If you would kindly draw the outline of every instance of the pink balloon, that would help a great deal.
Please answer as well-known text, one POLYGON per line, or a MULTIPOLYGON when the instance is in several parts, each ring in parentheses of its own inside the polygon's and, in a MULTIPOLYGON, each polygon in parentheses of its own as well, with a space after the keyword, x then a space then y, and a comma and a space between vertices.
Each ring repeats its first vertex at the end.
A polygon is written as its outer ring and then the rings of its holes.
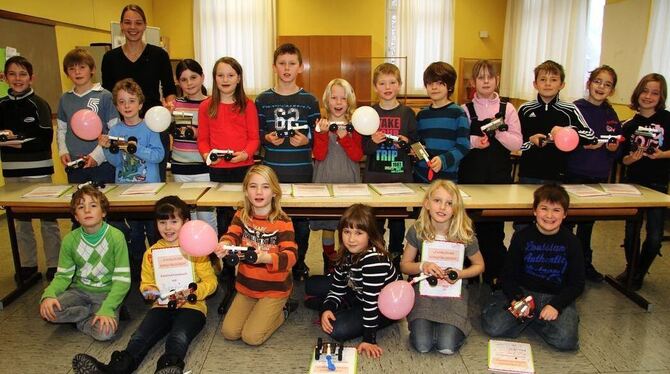
POLYGON ((179 235, 179 244, 183 251, 193 256, 206 256, 213 252, 218 242, 217 234, 211 226, 204 221, 198 220, 192 220, 185 223, 180 230, 179 235))
POLYGON ((72 116, 71 123, 72 129, 75 135, 84 140, 90 141, 95 140, 101 135, 102 129, 102 123, 100 118, 94 111, 87 109, 81 109, 72 116))
POLYGON ((407 316, 414 306, 415 294, 413 287, 410 283, 402 280, 398 280, 386 285, 379 294, 378 303, 379 309, 382 314, 388 318, 394 320, 398 320, 407 316))
POLYGON ((575 149, 579 142, 579 137, 577 132, 573 128, 569 127, 564 127, 557 132, 553 137, 556 147, 560 150, 565 152, 569 152, 575 149))

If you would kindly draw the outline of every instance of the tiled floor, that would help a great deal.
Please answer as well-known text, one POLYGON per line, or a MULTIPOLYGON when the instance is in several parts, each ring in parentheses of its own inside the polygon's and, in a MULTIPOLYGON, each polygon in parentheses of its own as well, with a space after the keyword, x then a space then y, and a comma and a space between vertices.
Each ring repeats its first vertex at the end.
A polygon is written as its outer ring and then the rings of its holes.
MULTIPOLYGON (((659 257, 654 264, 641 293, 654 303, 653 312, 647 313, 606 284, 589 284, 577 304, 581 316, 580 333, 580 350, 572 353, 556 352, 543 343, 539 337, 530 332, 519 340, 532 344, 537 373, 670 373, 670 286, 670 273, 666 257, 659 257)), ((133 291, 130 297, 132 320, 121 324, 121 335, 112 343, 100 343, 82 335, 70 326, 55 326, 42 321, 38 314, 38 301, 44 284, 39 284, 0 313, 0 365, 3 373, 71 373, 71 359, 75 353, 85 352, 106 360, 114 350, 122 349, 147 308, 141 301, 137 292, 133 291)), ((207 325, 192 345, 187 360, 187 368, 194 373, 306 373, 316 338, 324 335, 314 323, 317 314, 302 307, 261 347, 249 347, 242 343, 225 341, 218 332, 221 318, 216 312, 219 297, 211 299, 207 325)), ((448 357, 436 353, 419 354, 410 349, 406 322, 401 322, 379 332, 379 342, 385 351, 381 360, 359 358, 359 373, 487 373, 487 338, 479 329, 478 314, 479 305, 472 307, 473 331, 458 354, 448 357)), ((623 252, 619 246, 623 237, 623 222, 599 222, 596 226, 594 238, 595 249, 594 262, 601 271, 616 275, 624 266, 623 252)), ((0 218, 0 293, 4 294, 11 283, 11 262, 5 220, 0 218)), ((138 372, 152 374, 163 347, 160 343, 150 353, 138 372)), ((314 269, 320 269, 319 234, 314 233, 308 263, 314 269)), ((303 293, 299 283, 294 292, 299 299, 303 293)), ((487 294, 485 289, 474 286, 483 298, 487 294)), ((61 221, 64 232, 70 223, 61 221)))

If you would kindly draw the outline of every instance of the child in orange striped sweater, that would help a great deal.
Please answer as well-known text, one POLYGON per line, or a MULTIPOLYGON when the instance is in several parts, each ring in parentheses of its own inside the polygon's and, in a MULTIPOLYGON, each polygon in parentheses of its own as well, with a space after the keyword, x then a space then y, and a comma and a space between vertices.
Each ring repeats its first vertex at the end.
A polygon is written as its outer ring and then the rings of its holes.
POLYGON ((221 240, 215 251, 220 258, 230 253, 224 246, 232 245, 254 247, 258 257, 254 263, 244 262, 242 253, 235 286, 237 293, 223 321, 222 334, 227 340, 237 340, 241 338, 247 344, 257 346, 266 341, 278 327, 282 325, 286 317, 285 308, 293 287, 290 270, 295 263, 297 255, 294 230, 291 219, 281 210, 280 201, 282 193, 277 176, 269 166, 257 165, 250 168, 243 181, 244 206, 236 212, 226 234, 222 236, 221 240))

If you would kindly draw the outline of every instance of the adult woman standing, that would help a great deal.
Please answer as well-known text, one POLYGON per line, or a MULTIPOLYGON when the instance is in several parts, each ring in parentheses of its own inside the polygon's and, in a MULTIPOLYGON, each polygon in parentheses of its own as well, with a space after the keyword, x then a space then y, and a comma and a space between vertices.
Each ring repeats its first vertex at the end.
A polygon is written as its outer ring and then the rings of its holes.
MULTIPOLYGON (((130 4, 123 8, 120 21, 121 30, 126 40, 124 44, 105 53, 101 64, 102 84, 105 89, 112 91, 116 82, 126 78, 131 78, 139 84, 145 96, 145 101, 141 111, 141 118, 150 107, 162 105, 172 110, 176 92, 169 56, 162 48, 144 43, 142 39, 147 23, 145 13, 138 5, 130 4), (161 101, 161 89, 163 98, 161 101)), ((165 158, 160 164, 160 179, 165 182, 165 169, 166 163, 169 158, 169 152, 166 152, 165 158)), ((160 136, 165 149, 169 149, 169 136, 166 130, 160 136)))

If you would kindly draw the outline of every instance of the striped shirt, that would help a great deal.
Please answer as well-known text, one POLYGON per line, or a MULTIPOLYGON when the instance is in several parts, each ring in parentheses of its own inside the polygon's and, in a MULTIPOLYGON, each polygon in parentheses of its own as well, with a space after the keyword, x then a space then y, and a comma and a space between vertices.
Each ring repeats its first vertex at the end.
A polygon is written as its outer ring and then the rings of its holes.
POLYGON ((258 112, 260 139, 265 153, 263 163, 271 167, 277 174, 281 183, 312 183, 312 149, 313 139, 312 130, 316 122, 320 117, 319 105, 317 99, 311 94, 302 89, 291 95, 280 95, 270 88, 256 97, 256 107, 258 112), (278 146, 268 143, 265 139, 265 135, 277 131, 278 133, 291 130, 296 126, 305 126, 309 128, 293 131, 300 131, 310 139, 308 144, 298 147, 291 145, 289 139, 285 138, 284 142, 278 146))
POLYGON ((241 221, 239 210, 233 218, 227 233, 223 235, 222 240, 230 241, 233 245, 254 247, 258 254, 269 253, 272 259, 272 264, 248 264, 240 261, 236 282, 236 290, 242 294, 257 299, 265 297, 282 298, 288 297, 292 290, 292 279, 289 272, 295 263, 297 254, 293 225, 290 219, 271 222, 264 217, 254 216, 248 224, 241 221))
MULTIPOLYGON (((198 134, 196 133, 195 139, 189 139, 177 137, 173 137, 171 156, 171 170, 173 174, 184 175, 208 174, 209 170, 204 161, 198 149, 197 138, 198 134)), ((184 122, 193 128, 198 129, 198 109, 201 101, 195 101, 184 97, 175 99, 175 111, 187 113, 193 116, 189 120, 188 116, 183 119, 175 117, 180 123, 184 122)))
MULTIPOLYGON (((442 169, 435 175, 435 179, 445 179, 457 181, 459 164, 470 148, 470 127, 467 117, 462 108, 453 102, 443 107, 438 108, 428 107, 421 110, 417 115, 417 129, 419 138, 425 142, 426 149, 431 158, 439 155, 442 162, 442 169)), ((415 180, 427 183, 428 168, 425 160, 420 160, 415 165, 414 170, 415 180)))
POLYGON ((363 304, 363 342, 376 343, 376 331, 379 325, 378 297, 383 287, 392 282, 398 280, 398 275, 395 268, 389 259, 372 247, 358 259, 357 263, 352 263, 352 253, 346 253, 343 263, 336 265, 331 286, 323 306, 323 310, 330 310, 334 312, 339 308, 346 294, 352 291, 356 299, 363 304))

